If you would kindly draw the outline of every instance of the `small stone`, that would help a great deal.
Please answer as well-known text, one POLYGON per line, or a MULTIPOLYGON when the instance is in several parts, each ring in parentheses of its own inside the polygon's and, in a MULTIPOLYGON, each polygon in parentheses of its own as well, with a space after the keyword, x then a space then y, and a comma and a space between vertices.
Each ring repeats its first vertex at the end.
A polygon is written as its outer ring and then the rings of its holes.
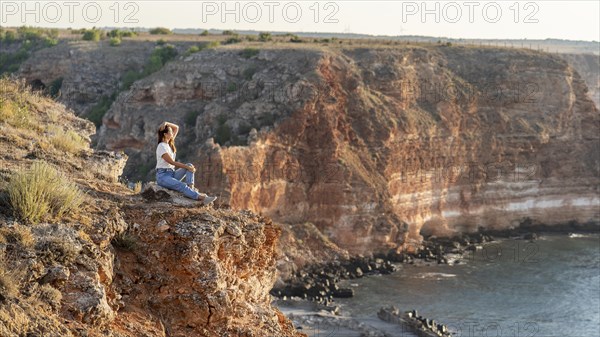
POLYGON ((63 266, 56 266, 49 269, 45 276, 40 280, 40 284, 44 284, 49 283, 54 285, 63 283, 69 279, 70 273, 69 269, 63 266))
POLYGON ((161 232, 167 231, 170 228, 166 220, 161 220, 157 225, 158 230, 161 232))

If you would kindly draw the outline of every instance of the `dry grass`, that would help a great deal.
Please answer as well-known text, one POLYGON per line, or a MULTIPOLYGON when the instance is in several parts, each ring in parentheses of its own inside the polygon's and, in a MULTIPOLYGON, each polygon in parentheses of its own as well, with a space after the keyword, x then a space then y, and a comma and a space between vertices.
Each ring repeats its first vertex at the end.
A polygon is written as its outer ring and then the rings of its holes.
POLYGON ((142 190, 142 183, 143 182, 139 181, 135 183, 133 191, 135 192, 133 193, 139 194, 142 190))
POLYGON ((0 103, 0 122, 3 122, 15 127, 20 128, 28 128, 32 126, 33 122, 27 106, 20 106, 16 102, 12 101, 4 101, 0 103))
POLYGON ((114 247, 118 249, 120 249, 124 251, 131 251, 135 250, 138 246, 138 238, 135 236, 127 233, 123 233, 119 235, 118 235, 113 238, 111 242, 114 247))
POLYGON ((45 162, 35 162, 28 171, 22 172, 18 172, 12 176, 8 186, 8 191, 10 203, 16 216, 25 221, 32 223, 37 223, 47 215, 51 214, 59 218, 66 214, 75 213, 83 201, 84 195, 75 183, 71 182, 62 174, 45 162))
POLYGON ((37 301, 47 304, 54 310, 58 310, 60 307, 62 299, 62 293, 58 290, 48 284, 45 284, 41 286, 37 295, 37 301))
POLYGON ((2 300, 15 297, 18 293, 18 285, 11 274, 11 272, 6 270, 3 265, 0 269, 0 300, 2 300))
POLYGON ((29 227, 21 225, 15 225, 11 227, 4 227, 0 228, 0 242, 4 241, 4 242, 8 243, 21 245, 22 247, 29 248, 33 247, 35 240, 33 236, 29 227))
POLYGON ((80 152, 88 147, 88 143, 78 134, 71 130, 64 131, 60 126, 52 125, 47 128, 51 135, 50 141, 54 147, 58 150, 70 153, 76 154, 80 152))
POLYGON ((15 297, 19 295, 19 290, 21 281, 24 275, 24 269, 17 265, 11 262, 7 264, 4 258, 0 260, 0 304, 5 301, 15 297))
POLYGON ((7 305, 0 307, 0 336, 26 336, 29 329, 30 320, 28 316, 24 310, 20 306, 11 303, 7 305))
POLYGON ((61 125, 60 109, 50 100, 38 92, 33 92, 23 79, 15 80, 4 77, 0 79, 0 127, 4 125, 6 134, 16 146, 23 147, 32 142, 48 147, 52 145, 58 151, 76 154, 89 147, 88 142, 73 130, 65 130, 61 125))
POLYGON ((24 129, 32 129, 38 132, 42 130, 34 112, 32 106, 40 103, 42 99, 39 93, 32 92, 24 79, 18 80, 13 80, 3 77, 0 80, 0 123, 5 123, 17 128, 24 129))

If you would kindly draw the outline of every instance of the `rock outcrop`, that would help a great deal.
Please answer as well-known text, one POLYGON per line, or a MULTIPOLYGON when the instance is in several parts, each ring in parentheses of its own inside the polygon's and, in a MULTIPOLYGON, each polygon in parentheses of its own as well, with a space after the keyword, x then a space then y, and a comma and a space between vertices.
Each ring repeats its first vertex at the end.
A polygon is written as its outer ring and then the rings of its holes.
MULTIPOLYGON (((0 257, 0 336, 25 336, 136 336, 301 336, 284 315, 271 305, 270 291, 276 279, 276 249, 281 229, 267 218, 258 216, 248 211, 219 210, 161 201, 148 201, 117 182, 127 159, 125 155, 89 149, 89 136, 94 129, 90 122, 77 118, 62 105, 28 91, 15 82, 4 80, 0 84, 2 108, 0 112, 0 257), (41 222, 27 222, 16 215, 15 200, 10 195, 10 183, 17 173, 26 171, 35 162, 44 162, 83 192, 81 206, 63 215, 44 213, 41 222), (25 110, 28 115, 17 115, 25 110)), ((27 186, 31 197, 44 182, 42 177, 27 186)))
MULTIPOLYGON (((137 221, 136 230, 130 234, 136 237, 136 248, 129 253, 120 255, 116 263, 120 272, 114 283, 114 291, 120 295, 124 305, 121 320, 128 322, 132 312, 144 311, 154 313, 154 317, 160 317, 168 336, 296 336, 294 328, 278 310, 271 307, 270 290, 276 278, 276 244, 281 231, 276 225, 249 212, 236 212, 225 210, 207 210, 173 209, 170 203, 154 203, 144 207, 137 206, 127 212, 131 221, 137 221)), ((122 324, 121 329, 127 329, 127 324, 122 324)))
POLYGON ((600 107, 600 56, 591 54, 560 54, 560 57, 566 60, 580 75, 585 81, 588 87, 588 94, 597 107, 600 107))

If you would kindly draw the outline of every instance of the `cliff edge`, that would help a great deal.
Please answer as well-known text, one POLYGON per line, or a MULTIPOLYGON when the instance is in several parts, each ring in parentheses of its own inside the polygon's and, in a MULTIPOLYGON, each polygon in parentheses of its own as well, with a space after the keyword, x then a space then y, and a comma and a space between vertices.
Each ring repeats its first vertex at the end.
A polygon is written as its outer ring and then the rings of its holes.
POLYGON ((3 79, 0 83, 0 141, 2 149, 0 167, 0 336, 115 336, 301 336, 283 314, 271 305, 270 291, 276 278, 276 248, 281 229, 269 220, 249 212, 179 206, 163 202, 149 202, 117 181, 128 158, 123 154, 91 150, 89 137, 96 131, 91 123, 75 116, 62 105, 30 91, 22 82, 3 79))

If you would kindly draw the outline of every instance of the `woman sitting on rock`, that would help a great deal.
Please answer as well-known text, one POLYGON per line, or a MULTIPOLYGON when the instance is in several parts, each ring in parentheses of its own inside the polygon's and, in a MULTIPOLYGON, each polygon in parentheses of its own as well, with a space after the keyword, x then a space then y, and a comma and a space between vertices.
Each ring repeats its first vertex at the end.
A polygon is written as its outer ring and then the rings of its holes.
POLYGON ((173 123, 165 122, 160 125, 158 132, 158 145, 156 151, 156 156, 157 160, 156 171, 157 184, 163 187, 181 192, 187 197, 192 199, 201 201, 206 205, 212 203, 218 197, 205 195, 194 188, 194 178, 195 168, 191 163, 185 164, 175 161, 176 149, 174 141, 179 131, 179 127, 173 123), (185 176, 185 183, 180 180, 185 176))

